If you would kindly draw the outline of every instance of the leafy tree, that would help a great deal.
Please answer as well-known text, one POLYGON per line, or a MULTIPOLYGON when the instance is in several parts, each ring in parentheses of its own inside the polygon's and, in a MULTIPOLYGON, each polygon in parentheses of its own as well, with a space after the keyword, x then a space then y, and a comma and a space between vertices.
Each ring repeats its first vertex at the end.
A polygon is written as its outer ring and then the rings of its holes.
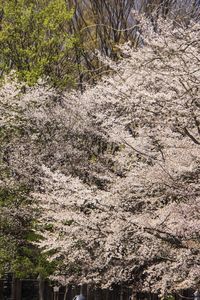
POLYGON ((2 277, 6 273, 10 273, 14 274, 16 278, 37 277, 39 273, 45 279, 52 271, 54 263, 50 264, 47 261, 48 254, 41 254, 41 251, 38 249, 37 244, 42 237, 36 233, 36 226, 37 210, 33 208, 33 202, 30 196, 30 188, 20 183, 15 186, 4 186, 1 182, 0 195, 0 250, 0 276, 2 277))
POLYGON ((65 87, 73 82, 74 69, 74 65, 69 58, 69 54, 73 46, 75 39, 67 33, 68 23, 72 16, 73 11, 68 11, 64 0, 44 0, 40 1, 26 0, 11 0, 7 1, 1 0, 0 5, 1 16, 0 23, 0 64, 1 76, 9 74, 14 71, 12 74, 17 77, 18 80, 23 81, 29 85, 34 85, 40 79, 50 82, 53 86, 65 87))

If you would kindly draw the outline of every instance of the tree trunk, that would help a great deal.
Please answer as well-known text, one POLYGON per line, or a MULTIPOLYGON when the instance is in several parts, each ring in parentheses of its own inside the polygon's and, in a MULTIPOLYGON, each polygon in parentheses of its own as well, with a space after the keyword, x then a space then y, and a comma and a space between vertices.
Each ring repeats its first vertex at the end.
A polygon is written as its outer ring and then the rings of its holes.
POLYGON ((106 300, 109 300, 109 289, 106 289, 106 300))
POLYGON ((44 281, 41 275, 38 276, 39 286, 39 300, 44 300, 44 281))
POLYGON ((0 280, 0 300, 3 300, 3 280, 0 280))
POLYGON ((21 286, 22 284, 20 279, 16 279, 16 283, 15 298, 17 300, 21 300, 21 286))
POLYGON ((120 285, 120 300, 123 300, 123 287, 124 286, 120 285))
POLYGON ((15 298, 16 292, 16 279, 14 274, 12 274, 11 290, 11 298, 12 300, 16 300, 16 296, 15 298))
POLYGON ((69 289, 67 284, 66 286, 65 289, 64 297, 63 300, 67 300, 67 294, 69 289))

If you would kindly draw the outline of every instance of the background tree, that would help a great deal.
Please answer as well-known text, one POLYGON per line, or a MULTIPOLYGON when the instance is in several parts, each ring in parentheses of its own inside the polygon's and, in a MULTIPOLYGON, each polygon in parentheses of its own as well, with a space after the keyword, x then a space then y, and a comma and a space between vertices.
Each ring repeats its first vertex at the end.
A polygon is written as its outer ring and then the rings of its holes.
POLYGON ((84 82, 95 83, 102 74, 109 72, 109 68, 104 65, 98 58, 95 50, 99 50, 102 55, 106 55, 111 58, 117 60, 121 58, 122 54, 117 46, 122 43, 130 41, 133 47, 137 47, 142 45, 141 34, 141 29, 138 14, 143 13, 151 21, 154 30, 157 30, 157 20, 160 16, 165 18, 167 17, 174 21, 174 24, 187 24, 192 20, 199 20, 200 10, 198 1, 160 0, 153 0, 149 1, 143 0, 139 0, 131 1, 127 0, 121 1, 117 0, 107 1, 100 1, 86 0, 82 1, 76 0, 65 1, 70 9, 74 8, 74 14, 70 23, 70 32, 79 38, 75 47, 74 58, 78 65, 79 72, 77 79, 80 87, 83 91, 84 82))
POLYGON ((0 62, 1 76, 8 74, 12 71, 14 71, 13 75, 17 77, 20 81, 23 81, 29 85, 33 85, 40 79, 50 82, 53 86, 65 87, 73 84, 75 71, 73 62, 69 58, 69 54, 72 48, 75 40, 67 31, 69 21, 72 17, 73 11, 68 11, 64 0, 34 1, 29 0, 9 1, 0 0, 0 10, 2 13, 0 24, 1 28, 0 33, 0 62))
POLYGON ((111 70, 99 60, 96 50, 100 51, 101 54, 106 55, 113 59, 117 60, 121 59, 122 54, 118 48, 118 44, 130 41, 133 47, 142 46, 141 33, 141 29, 139 22, 138 13, 144 13, 151 21, 155 30, 157 30, 157 20, 160 16, 174 20, 174 24, 178 24, 183 22, 187 24, 191 20, 198 20, 199 16, 199 5, 198 1, 162 0, 150 0, 152 1, 138 0, 133 1, 127 0, 122 1, 116 0, 109 1, 77 0, 54 0, 35 2, 30 0, 8 1, 1 0, 0 5, 0 28, 1 52, 0 63, 1 77, 9 73, 14 70, 17 77, 20 81, 24 81, 31 85, 35 84, 40 78, 62 89, 66 89, 72 87, 77 87, 83 91, 85 83, 95 83, 102 74, 111 70))

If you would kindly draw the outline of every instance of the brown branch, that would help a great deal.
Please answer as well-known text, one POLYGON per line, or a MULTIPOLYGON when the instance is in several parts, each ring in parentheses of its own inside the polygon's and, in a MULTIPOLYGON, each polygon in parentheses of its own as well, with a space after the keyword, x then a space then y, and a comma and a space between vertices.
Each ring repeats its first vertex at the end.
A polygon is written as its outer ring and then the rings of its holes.
POLYGON ((195 144, 200 145, 200 141, 199 141, 190 133, 186 127, 184 127, 184 131, 185 133, 195 144))

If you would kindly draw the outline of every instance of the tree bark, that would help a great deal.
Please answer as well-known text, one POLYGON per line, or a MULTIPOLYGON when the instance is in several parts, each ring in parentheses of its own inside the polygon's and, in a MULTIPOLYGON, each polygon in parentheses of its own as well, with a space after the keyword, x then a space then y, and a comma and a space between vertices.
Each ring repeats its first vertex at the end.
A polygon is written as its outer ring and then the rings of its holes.
POLYGON ((15 298, 17 300, 21 300, 21 284, 22 286, 21 281, 20 279, 16 279, 16 283, 15 298))
POLYGON ((11 298, 12 300, 16 300, 16 296, 15 298, 16 294, 16 279, 14 274, 12 274, 11 290, 11 298))
POLYGON ((39 300, 44 300, 44 281, 41 275, 38 276, 39 286, 39 300))
POLYGON ((0 300, 3 300, 3 280, 0 280, 0 300))
POLYGON ((69 289, 67 284, 66 286, 65 289, 64 297, 63 300, 67 300, 67 294, 69 289))
POLYGON ((120 300, 123 300, 123 288, 121 284, 120 289, 120 300))

